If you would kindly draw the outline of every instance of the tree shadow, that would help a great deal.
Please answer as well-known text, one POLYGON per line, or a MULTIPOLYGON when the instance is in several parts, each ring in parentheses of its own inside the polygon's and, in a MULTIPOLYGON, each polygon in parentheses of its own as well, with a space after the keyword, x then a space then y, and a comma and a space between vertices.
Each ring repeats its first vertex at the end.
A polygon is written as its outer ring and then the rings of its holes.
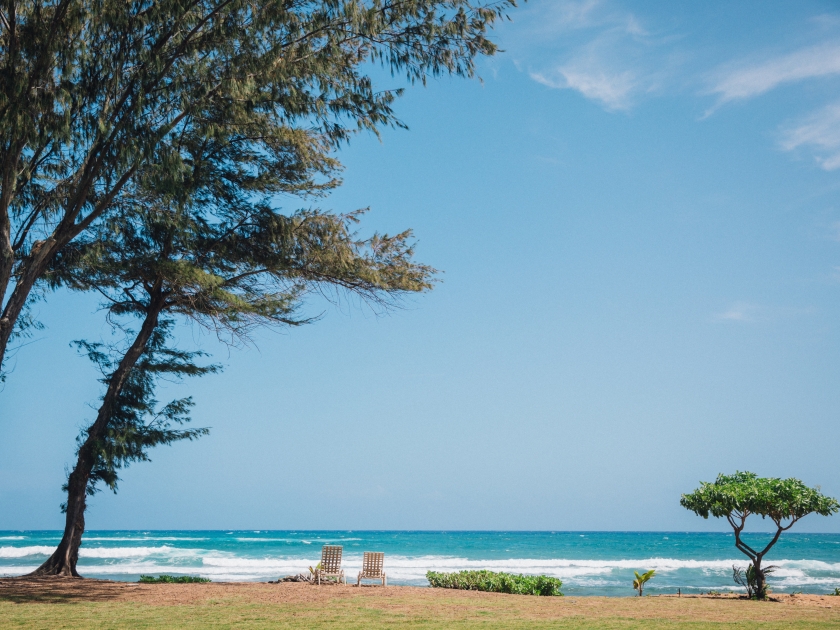
POLYGON ((112 601, 124 596, 127 585, 123 583, 86 578, 52 577, 20 577, 18 578, 0 578, 0 602, 9 602, 21 604, 28 603, 67 603, 112 601))

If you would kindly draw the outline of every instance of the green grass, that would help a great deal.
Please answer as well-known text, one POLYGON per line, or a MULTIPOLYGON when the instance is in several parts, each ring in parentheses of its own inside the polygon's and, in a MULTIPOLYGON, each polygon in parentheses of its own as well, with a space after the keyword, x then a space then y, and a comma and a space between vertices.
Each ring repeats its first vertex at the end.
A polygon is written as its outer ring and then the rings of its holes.
POLYGON ((249 603, 211 600, 194 605, 159 606, 129 602, 49 604, 17 604, 0 601, 0 628, 90 629, 155 628, 244 628, 248 629, 271 628, 339 628, 351 630, 452 628, 465 630, 518 629, 620 629, 641 628, 657 630, 757 629, 770 630, 839 628, 838 620, 793 619, 786 615, 778 621, 747 619, 739 621, 718 621, 659 619, 640 619, 624 616, 589 618, 586 614, 557 619, 518 618, 505 609, 485 610, 434 606, 430 609, 404 610, 397 609, 385 610, 371 605, 372 601, 348 599, 326 607, 318 605, 249 603))
POLYGON ((44 579, 36 580, 0 580, 0 630, 15 628, 109 630, 148 628, 199 629, 241 628, 246 630, 268 628, 399 630, 420 630, 438 628, 461 630, 531 630, 558 629, 733 630, 794 630, 840 628, 840 603, 836 597, 780 596, 775 602, 761 602, 731 597, 539 597, 432 588, 323 586, 304 584, 147 583, 135 584, 92 580, 44 579))

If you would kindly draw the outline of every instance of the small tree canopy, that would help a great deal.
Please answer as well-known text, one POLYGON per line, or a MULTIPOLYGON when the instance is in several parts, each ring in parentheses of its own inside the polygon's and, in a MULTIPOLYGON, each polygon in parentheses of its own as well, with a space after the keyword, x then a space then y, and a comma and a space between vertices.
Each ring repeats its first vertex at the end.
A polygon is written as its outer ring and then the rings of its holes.
POLYGON ((765 578, 772 568, 761 569, 761 563, 763 558, 775 544, 783 532, 791 528, 798 520, 811 513, 828 516, 840 511, 840 504, 833 498, 823 495, 818 488, 810 488, 798 479, 761 478, 750 472, 737 472, 733 475, 719 475, 714 483, 701 482, 701 487, 692 493, 682 495, 680 505, 707 519, 710 514, 716 518, 725 517, 733 529, 736 547, 752 561, 749 593, 761 599, 765 599, 767 593, 765 578), (763 550, 753 548, 741 538, 747 518, 752 513, 774 521, 777 530, 763 550))
POLYGON ((793 520, 786 528, 810 513, 828 516, 840 511, 840 505, 835 499, 822 494, 818 488, 810 488, 798 479, 762 478, 751 472, 737 472, 733 475, 719 475, 714 483, 701 482, 701 487, 692 493, 682 495, 680 505, 707 519, 710 514, 716 518, 755 514, 772 519, 780 528, 782 521, 793 520))

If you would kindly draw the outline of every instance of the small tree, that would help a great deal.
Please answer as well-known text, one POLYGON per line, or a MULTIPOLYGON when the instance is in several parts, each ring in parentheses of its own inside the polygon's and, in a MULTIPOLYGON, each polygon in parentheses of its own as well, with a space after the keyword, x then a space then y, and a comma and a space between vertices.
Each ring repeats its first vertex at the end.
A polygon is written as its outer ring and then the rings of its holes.
POLYGON ((655 574, 655 570, 651 570, 639 575, 638 571, 634 571, 635 577, 633 584, 633 588, 638 591, 640 598, 643 594, 644 584, 652 578, 655 574))
POLYGON ((782 532, 791 528, 798 520, 811 513, 828 516, 840 511, 840 504, 833 498, 823 495, 818 488, 810 488, 798 479, 761 478, 751 472, 738 472, 730 476, 720 474, 714 483, 701 482, 700 488, 690 494, 681 495, 680 505, 707 519, 710 514, 716 518, 725 517, 734 530, 736 547, 751 559, 754 578, 753 585, 755 597, 763 600, 766 596, 765 572, 761 567, 762 559, 778 540, 782 532), (776 524, 776 531, 769 543, 760 552, 743 542, 742 535, 749 514, 757 514, 763 518, 769 518, 776 524))

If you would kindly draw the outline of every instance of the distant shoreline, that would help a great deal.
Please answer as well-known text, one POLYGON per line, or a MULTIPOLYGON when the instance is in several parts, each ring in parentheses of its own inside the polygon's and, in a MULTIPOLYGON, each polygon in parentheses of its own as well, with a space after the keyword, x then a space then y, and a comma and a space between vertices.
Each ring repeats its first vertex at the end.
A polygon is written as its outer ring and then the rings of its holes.
MULTIPOLYGON (((264 582, 298 574, 317 564, 323 544, 343 546, 343 566, 347 575, 354 575, 361 567, 363 551, 384 551, 389 585, 425 586, 427 571, 454 572, 465 570, 484 570, 561 578, 564 594, 619 597, 631 595, 634 571, 657 571, 645 590, 652 595, 681 593, 742 592, 732 578, 733 566, 743 567, 747 561, 735 547, 731 533, 633 532, 456 532, 254 530, 88 530, 80 550, 78 571, 87 577, 135 583, 141 575, 184 575, 207 578, 214 582, 264 582)), ((808 534, 796 533, 782 538, 767 560, 780 568, 769 580, 774 592, 804 592, 819 595, 831 592, 840 584, 840 534, 808 534)), ((61 537, 58 531, 0 531, 0 576, 20 576, 34 571, 54 550, 61 537)))

